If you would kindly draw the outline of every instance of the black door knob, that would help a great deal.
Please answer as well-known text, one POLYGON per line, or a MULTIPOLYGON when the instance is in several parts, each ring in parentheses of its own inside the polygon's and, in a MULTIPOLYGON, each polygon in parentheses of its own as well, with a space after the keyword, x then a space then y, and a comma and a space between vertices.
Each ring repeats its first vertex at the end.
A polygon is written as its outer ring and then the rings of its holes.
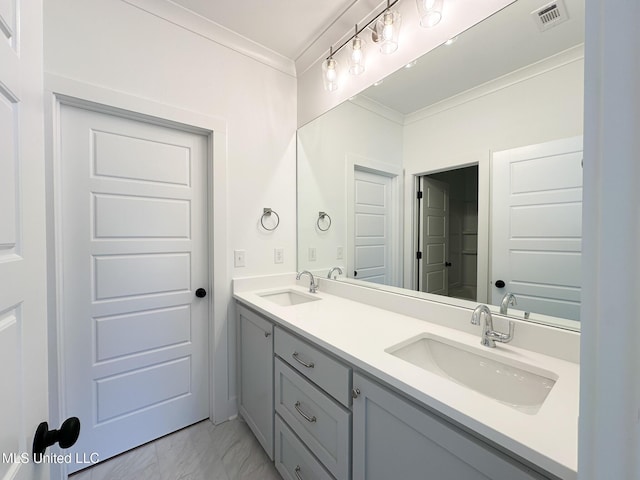
POLYGON ((354 277, 356 277, 358 273, 357 271, 354 271, 354 277))
POLYGON ((32 453, 34 461, 40 461, 43 454, 48 446, 58 442, 61 448, 68 448, 75 444, 79 436, 80 430, 80 420, 76 417, 71 417, 63 422, 59 430, 49 430, 47 421, 40 423, 34 436, 32 453))
POLYGON ((498 288, 504 288, 505 286, 505 282, 502 280, 498 280, 495 282, 495 286, 498 288))
POLYGON ((450 262, 445 262, 445 267, 451 267, 452 265, 452 263, 450 262))
POLYGON ((196 297, 201 298, 205 297, 207 293, 205 289, 203 288, 198 288, 195 293, 196 297))

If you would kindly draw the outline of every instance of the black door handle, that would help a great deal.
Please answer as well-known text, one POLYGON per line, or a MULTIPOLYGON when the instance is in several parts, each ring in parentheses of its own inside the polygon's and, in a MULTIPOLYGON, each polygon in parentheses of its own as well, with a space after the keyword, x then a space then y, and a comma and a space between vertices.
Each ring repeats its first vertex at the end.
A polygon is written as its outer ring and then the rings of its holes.
POLYGON ((451 267, 452 265, 452 263, 450 262, 445 262, 445 267, 451 267))
POLYGON ((207 293, 205 289, 203 288, 198 288, 195 293, 196 297, 200 298, 204 298, 205 297, 207 293))
POLYGON ((354 271, 354 277, 356 277, 358 273, 357 271, 354 271))
POLYGON ((49 430, 47 421, 40 423, 34 436, 32 453, 34 462, 39 462, 47 447, 52 445, 57 442, 61 448, 68 448, 75 444, 79 436, 80 430, 80 420, 76 417, 71 417, 63 422, 59 430, 49 430))
POLYGON ((505 286, 505 282, 502 280, 498 280, 495 282, 495 286, 498 288, 504 288, 505 286))

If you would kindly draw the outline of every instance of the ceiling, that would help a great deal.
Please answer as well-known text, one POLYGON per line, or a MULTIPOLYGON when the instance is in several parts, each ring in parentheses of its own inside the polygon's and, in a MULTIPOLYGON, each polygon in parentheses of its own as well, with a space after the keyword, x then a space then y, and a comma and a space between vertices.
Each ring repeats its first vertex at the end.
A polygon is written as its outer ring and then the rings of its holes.
POLYGON ((585 15, 584 0, 563 0, 569 15, 568 20, 542 32, 538 29, 530 13, 547 4, 551 0, 518 0, 460 35, 451 46, 442 45, 423 56, 414 67, 397 71, 385 79, 381 85, 367 89, 361 95, 403 114, 409 114, 482 84, 568 49, 584 42, 584 29, 585 15))
POLYGON ((231 30, 294 61, 298 59, 324 31, 336 22, 357 0, 233 0, 229 1, 215 0, 173 0, 173 2, 231 30))

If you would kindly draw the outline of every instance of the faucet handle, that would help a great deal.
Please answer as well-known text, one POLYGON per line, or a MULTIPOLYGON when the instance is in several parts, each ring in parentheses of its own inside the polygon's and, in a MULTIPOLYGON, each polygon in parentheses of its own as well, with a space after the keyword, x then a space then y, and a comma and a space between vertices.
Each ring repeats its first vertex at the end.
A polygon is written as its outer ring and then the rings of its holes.
POLYGON ((515 327, 515 322, 509 320, 509 332, 505 333, 496 331, 489 332, 490 337, 495 341, 503 343, 509 343, 513 339, 515 327))

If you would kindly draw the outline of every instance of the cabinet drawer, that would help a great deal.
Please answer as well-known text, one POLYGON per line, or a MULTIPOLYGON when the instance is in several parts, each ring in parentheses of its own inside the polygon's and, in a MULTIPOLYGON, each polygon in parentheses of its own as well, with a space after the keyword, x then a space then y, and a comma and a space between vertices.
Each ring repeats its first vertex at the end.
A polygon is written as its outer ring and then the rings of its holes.
POLYGON ((278 471, 282 476, 284 480, 334 480, 333 478, 297 437, 280 417, 276 414, 275 425, 275 465, 278 471))
POLYGON ((276 326, 274 352, 290 365, 340 402, 347 407, 351 405, 351 369, 321 351, 315 347, 281 329, 276 326))
POLYGON ((274 362, 275 386, 275 410, 289 426, 317 457, 320 461, 337 479, 342 480, 350 478, 351 412, 338 403, 316 387, 277 357, 274 362))

